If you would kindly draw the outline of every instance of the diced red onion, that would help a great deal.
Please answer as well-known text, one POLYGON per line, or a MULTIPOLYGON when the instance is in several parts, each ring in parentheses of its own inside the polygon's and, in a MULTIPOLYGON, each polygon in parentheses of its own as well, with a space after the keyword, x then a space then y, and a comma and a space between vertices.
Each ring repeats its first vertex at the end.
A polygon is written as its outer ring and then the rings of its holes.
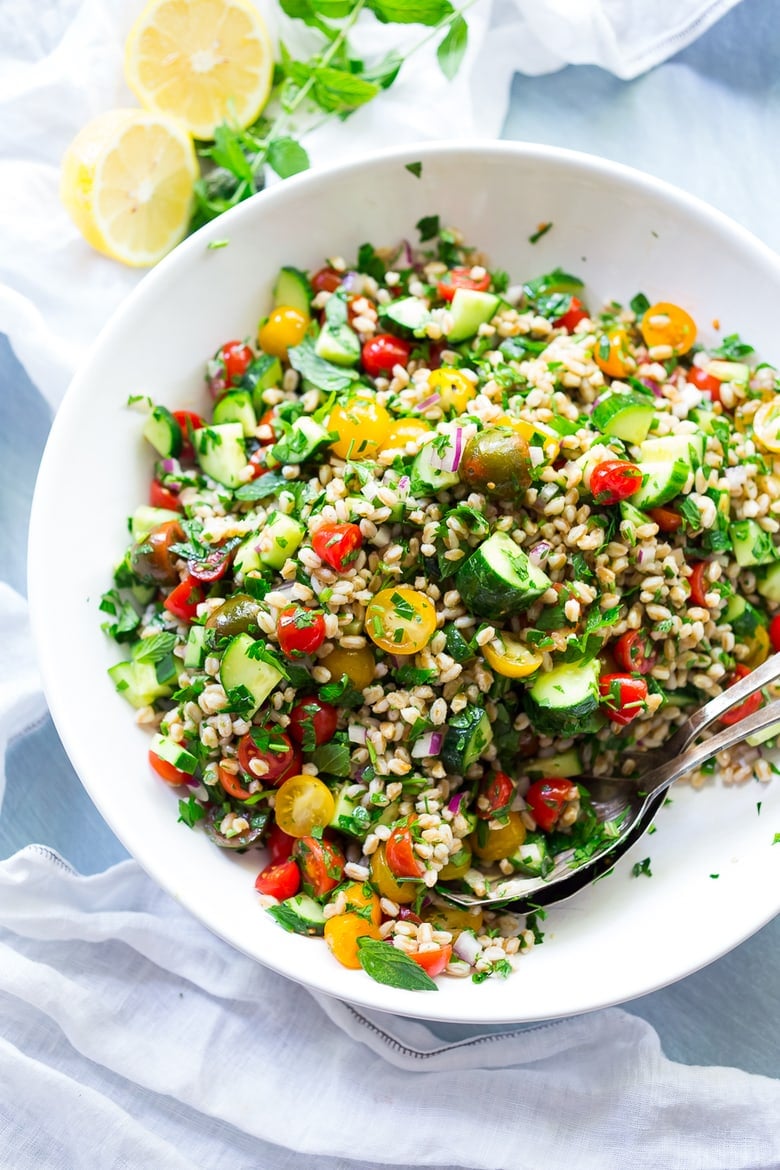
POLYGON ((341 286, 346 292, 353 294, 361 293, 363 289, 364 281, 363 275, 354 271, 348 271, 342 279, 341 286))
POLYGON ((540 541, 531 549, 528 555, 531 562, 537 567, 541 566, 550 554, 552 547, 550 543, 546 541, 540 541))
POLYGON ((436 756, 440 753, 442 746, 444 737, 442 732, 438 731, 431 731, 423 734, 416 741, 412 747, 411 754, 413 758, 424 758, 436 756))
POLYGON ((396 486, 396 493, 403 498, 407 496, 410 490, 411 480, 409 476, 404 475, 400 477, 396 486))
POLYGON ((165 474, 171 474, 179 471, 179 466, 178 461, 172 458, 164 458, 161 462, 162 469, 165 474))
POLYGON ((464 792, 460 792, 453 795, 448 802, 448 810, 451 811, 456 817, 460 812, 462 804, 467 800, 468 794, 464 792))
POLYGON ((348 725, 348 738, 349 742, 361 745, 365 745, 367 741, 367 730, 364 726, 358 725, 348 725))
POLYGON ((408 240, 404 239, 402 242, 402 247, 405 259, 408 266, 412 266, 414 263, 414 253, 411 245, 408 240))
POLYGON ((435 393, 416 405, 413 409, 417 412, 421 412, 431 408, 439 403, 440 397, 440 393, 435 393))
POLYGON ((450 441, 440 455, 434 448, 430 458, 431 466, 447 473, 453 473, 457 471, 462 457, 464 444, 462 428, 455 428, 448 437, 450 441))
POLYGON ((460 959, 461 959, 472 967, 482 952, 482 947, 473 932, 469 930, 463 930, 458 936, 453 944, 453 949, 460 959))
POLYGON ((636 551, 636 562, 641 563, 643 559, 643 551, 641 548, 636 551))
POLYGON ((661 387, 657 381, 648 377, 642 377, 638 380, 657 397, 663 397, 663 392, 661 387))

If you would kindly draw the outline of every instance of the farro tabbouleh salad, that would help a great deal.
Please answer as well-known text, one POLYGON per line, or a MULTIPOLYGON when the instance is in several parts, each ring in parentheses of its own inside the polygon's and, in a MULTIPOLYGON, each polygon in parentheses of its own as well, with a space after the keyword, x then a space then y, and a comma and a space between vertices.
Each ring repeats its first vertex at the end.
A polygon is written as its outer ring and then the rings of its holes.
MULTIPOLYGON (((682 307, 636 294, 629 303, 586 308, 582 281, 558 269, 517 286, 433 215, 419 222, 420 244, 382 250, 364 244, 352 266, 334 257, 313 274, 285 267, 274 285, 274 305, 252 341, 228 341, 207 365, 210 419, 143 401, 145 435, 157 455, 149 497, 130 517, 132 542, 102 603, 106 629, 130 654, 108 673, 153 736, 148 758, 159 777, 182 791, 179 820, 229 850, 266 846, 271 859, 255 881, 261 903, 285 930, 323 936, 338 962, 396 986, 433 989, 437 975, 506 976, 541 935, 535 916, 453 906, 447 891, 483 893, 508 875, 544 876, 564 849, 589 857, 617 827, 598 823, 578 775, 619 770, 621 747, 658 745, 681 718, 780 647, 780 412, 776 372, 734 334, 709 351, 696 345, 696 324, 682 307)), ((771 768, 756 745, 722 765, 725 780, 769 779, 771 768)), ((724 717, 733 723, 762 702, 760 694, 724 717)))

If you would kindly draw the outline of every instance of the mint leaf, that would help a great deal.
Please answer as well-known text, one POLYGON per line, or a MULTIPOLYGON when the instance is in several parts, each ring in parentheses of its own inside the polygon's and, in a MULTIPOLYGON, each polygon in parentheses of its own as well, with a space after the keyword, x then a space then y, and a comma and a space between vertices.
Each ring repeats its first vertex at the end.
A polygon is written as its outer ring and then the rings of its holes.
POLYGON ((462 15, 458 14, 451 23, 445 36, 437 48, 437 59, 441 70, 448 81, 452 81, 460 69, 468 45, 468 26, 462 15))
POLYGON ((301 144, 291 137, 280 137, 273 140, 269 143, 267 157, 268 163, 278 176, 283 179, 306 170, 310 165, 308 154, 301 144))
MULTIPOLYGON (((374 83, 384 90, 389 88, 395 81, 405 60, 396 49, 392 49, 380 61, 364 70, 361 75, 363 79, 374 83)), ((408 169, 417 164, 411 164, 408 169)))
POLYGON ((447 0, 367 0, 367 7, 373 11, 378 20, 384 23, 418 23, 431 27, 439 24, 454 12, 452 4, 447 0))
POLYGON ((161 661, 171 652, 176 643, 176 637, 173 633, 165 632, 160 632, 138 642, 133 648, 133 657, 135 661, 151 663, 156 663, 161 661))
POLYGON ((380 85, 347 71, 325 66, 316 69, 313 73, 313 95, 320 107, 327 112, 343 113, 352 110, 373 99, 380 91, 380 85))
POLYGON ((418 178, 420 178, 422 173, 422 162, 419 161, 405 164, 405 169, 418 178))
POLYGON ((303 378, 317 388, 327 393, 338 393, 350 389, 359 376, 353 370, 336 366, 317 355, 314 349, 314 344, 310 338, 306 338, 300 344, 289 349, 288 356, 291 365, 303 378))
POLYGON ((364 936, 357 939, 359 962, 368 975, 377 982, 390 986, 407 990, 438 990, 436 983, 416 962, 390 943, 364 936))
POLYGON ((236 499, 246 501, 260 500, 279 493, 284 487, 289 487, 290 483, 280 472, 270 472, 257 479, 241 486, 234 493, 236 499))
POLYGON ((206 816, 206 810, 192 795, 186 800, 179 799, 179 813, 178 822, 185 823, 189 828, 194 828, 195 824, 206 816))

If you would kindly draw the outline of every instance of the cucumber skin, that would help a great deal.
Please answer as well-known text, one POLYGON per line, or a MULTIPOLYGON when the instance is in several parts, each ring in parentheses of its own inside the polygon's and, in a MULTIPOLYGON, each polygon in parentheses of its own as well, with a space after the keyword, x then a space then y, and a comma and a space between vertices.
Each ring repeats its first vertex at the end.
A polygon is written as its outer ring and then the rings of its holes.
MULTIPOLYGON (((509 586, 479 557, 479 546, 456 573, 456 585, 464 605, 478 617, 493 619, 510 616, 528 609, 550 587, 549 579, 545 585, 533 586, 529 580, 527 587, 523 592, 509 586)), ((517 553, 522 553, 518 545, 517 553)))
POLYGON ((448 772, 460 775, 476 760, 492 740, 492 730, 488 723, 484 743, 480 744, 476 753, 472 752, 467 745, 485 719, 486 713, 483 708, 468 706, 451 720, 440 755, 441 760, 448 772))
POLYGON ((589 696, 578 704, 562 709, 551 708, 537 703, 529 691, 525 691, 523 697, 523 706, 535 732, 554 737, 567 737, 596 732, 603 724, 603 717, 600 713, 598 699, 595 695, 589 696))

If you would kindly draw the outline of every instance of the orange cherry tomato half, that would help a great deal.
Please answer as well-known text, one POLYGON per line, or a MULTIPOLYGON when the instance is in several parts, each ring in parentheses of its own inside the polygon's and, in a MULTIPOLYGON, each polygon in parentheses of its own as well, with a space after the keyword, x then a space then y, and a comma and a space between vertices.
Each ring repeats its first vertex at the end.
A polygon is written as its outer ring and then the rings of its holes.
POLYGON ((414 843, 409 825, 399 825, 394 828, 385 845, 385 855, 388 866, 395 877, 418 878, 424 873, 424 867, 414 850, 414 843))
POLYGON ((321 898, 341 882, 346 861, 344 855, 339 846, 326 838, 319 839, 313 836, 304 836, 297 839, 293 847, 292 856, 297 862, 301 871, 303 888, 306 893, 315 898, 321 898))
POLYGON ((379 940, 381 936, 377 927, 357 913, 346 913, 333 916, 326 921, 324 929, 324 939, 333 956, 345 967, 356 970, 361 968, 359 956, 358 940, 362 937, 368 937, 379 940))
MULTIPOLYGON (((760 691, 751 696, 741 704, 724 713, 720 718, 721 725, 731 726, 758 711, 763 703, 763 697, 760 691)), ((728 685, 732 685, 741 679, 748 676, 751 672, 750 668, 744 664, 737 663, 728 685)))
POLYGON ((452 953, 452 944, 443 944, 436 950, 420 952, 415 952, 409 955, 417 964, 423 968, 430 977, 434 978, 443 973, 450 961, 452 953))
POLYGON ((252 794, 248 789, 244 787, 238 775, 231 772, 219 765, 217 769, 218 780, 220 785, 227 794, 237 800, 246 800, 250 799, 252 794))
POLYGON ((666 302, 659 302, 647 308, 639 323, 640 331, 647 346, 651 349, 656 346, 670 346, 677 357, 689 351, 695 342, 697 332, 695 323, 688 313, 678 305, 666 302))
POLYGON ((281 901, 293 896, 299 892, 301 885, 301 873, 295 860, 290 858, 275 864, 266 867, 258 876, 255 882, 255 888, 259 893, 271 896, 281 901))
POLYGON ((676 532, 682 526, 682 516, 672 509, 660 506, 648 509, 647 513, 651 520, 657 524, 661 532, 670 533, 676 532))

